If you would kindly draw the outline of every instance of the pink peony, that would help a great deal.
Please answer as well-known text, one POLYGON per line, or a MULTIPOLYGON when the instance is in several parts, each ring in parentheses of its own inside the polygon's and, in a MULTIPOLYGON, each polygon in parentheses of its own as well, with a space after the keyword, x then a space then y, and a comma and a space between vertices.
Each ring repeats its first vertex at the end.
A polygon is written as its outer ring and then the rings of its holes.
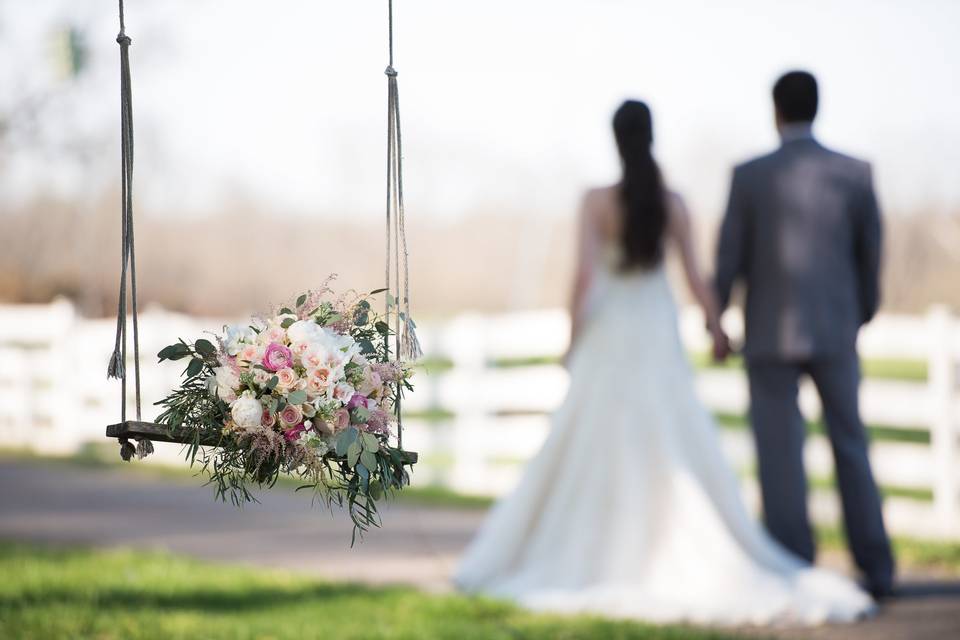
POLYGON ((289 442, 297 440, 300 436, 306 429, 305 425, 301 423, 291 428, 287 429, 283 432, 285 439, 289 442))
POLYGON ((368 398, 358 393, 352 396, 349 401, 347 405, 348 409, 353 409, 359 407, 368 408, 369 403, 368 398))
POLYGON ((291 367, 293 363, 292 353, 290 349, 276 342, 272 342, 267 347, 263 357, 262 363, 265 368, 272 372, 275 372, 284 368, 291 367))

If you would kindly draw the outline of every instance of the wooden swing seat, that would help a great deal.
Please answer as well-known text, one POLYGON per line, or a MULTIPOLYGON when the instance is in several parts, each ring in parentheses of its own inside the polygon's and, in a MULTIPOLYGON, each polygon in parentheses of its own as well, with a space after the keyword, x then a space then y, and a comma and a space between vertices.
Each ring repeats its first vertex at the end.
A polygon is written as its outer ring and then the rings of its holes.
MULTIPOLYGON (((120 423, 108 425, 106 429, 106 437, 111 438, 126 438, 130 439, 141 438, 155 441, 190 445, 195 443, 194 436, 185 430, 175 431, 168 426, 156 423, 140 421, 126 421, 120 423)), ((418 453, 404 450, 400 452, 404 464, 414 465, 418 460, 418 453)), ((221 439, 217 436, 211 436, 200 440, 199 445, 218 447, 221 439)))

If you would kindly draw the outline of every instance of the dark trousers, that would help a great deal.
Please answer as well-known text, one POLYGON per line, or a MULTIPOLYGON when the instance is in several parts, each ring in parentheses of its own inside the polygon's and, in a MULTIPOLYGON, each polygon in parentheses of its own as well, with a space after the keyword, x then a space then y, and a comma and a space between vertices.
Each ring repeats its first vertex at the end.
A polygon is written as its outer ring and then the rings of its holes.
POLYGON ((866 433, 859 414, 858 390, 860 379, 859 360, 854 352, 848 356, 812 360, 803 362, 767 361, 747 361, 751 400, 750 414, 757 452, 765 524, 773 537, 798 556, 813 563, 815 546, 807 509, 807 481, 803 461, 805 424, 798 405, 798 387, 801 374, 810 374, 821 399, 828 436, 832 447, 847 536, 854 560, 872 586, 889 587, 893 581, 894 562, 882 515, 880 498, 870 465, 866 433))

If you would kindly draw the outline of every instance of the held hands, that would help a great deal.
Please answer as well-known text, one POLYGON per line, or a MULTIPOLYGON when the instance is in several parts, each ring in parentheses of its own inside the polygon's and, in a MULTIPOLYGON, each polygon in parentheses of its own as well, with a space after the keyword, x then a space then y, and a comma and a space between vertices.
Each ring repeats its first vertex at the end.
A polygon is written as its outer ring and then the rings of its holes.
POLYGON ((712 339, 712 355, 714 362, 722 363, 732 354, 733 350, 729 338, 718 321, 709 322, 707 328, 711 335, 712 339))

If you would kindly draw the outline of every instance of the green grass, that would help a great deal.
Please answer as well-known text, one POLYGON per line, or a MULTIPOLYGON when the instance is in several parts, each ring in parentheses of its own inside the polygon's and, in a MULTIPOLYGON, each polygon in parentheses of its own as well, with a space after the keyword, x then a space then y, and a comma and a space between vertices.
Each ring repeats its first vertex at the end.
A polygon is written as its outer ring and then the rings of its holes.
MULTIPOLYGON (((577 639, 719 640, 732 637, 722 633, 678 627, 659 627, 594 618, 533 615, 503 602, 452 595, 427 595, 409 588, 374 588, 351 584, 330 583, 296 575, 204 563, 156 552, 64 550, 5 544, 0 547, 0 637, 43 640, 84 638, 138 640, 189 638, 247 640, 373 639, 577 639)), ((323 549, 308 549, 304 553, 320 554, 323 549)))
MULTIPOLYGON (((928 370, 927 361, 920 359, 894 358, 871 358, 862 360, 862 370, 865 378, 923 382, 928 379, 928 370)), ((559 356, 542 355, 511 358, 499 358, 491 360, 490 366, 496 368, 526 367, 559 364, 561 360, 559 356)), ((707 352, 694 352, 689 354, 691 361, 696 368, 723 369, 743 369, 743 360, 741 356, 733 356, 721 363, 715 363, 707 352)), ((438 366, 434 367, 439 371, 445 371, 454 365, 450 360, 437 359, 438 366)))
MULTIPOLYGON (((928 378, 928 366, 926 361, 921 359, 897 358, 866 358, 861 360, 862 373, 865 378, 918 382, 925 382, 928 378)), ((741 356, 733 356, 721 363, 714 363, 710 354, 703 352, 690 354, 691 362, 698 368, 725 369, 743 369, 743 360, 741 356)))
MULTIPOLYGON (((918 571, 930 571, 934 570, 960 576, 960 542, 952 541, 925 540, 894 535, 891 540, 898 567, 918 571)), ((831 527, 822 527, 817 529, 818 544, 824 549, 841 549, 846 547, 846 536, 841 528, 831 527)))
MULTIPOLYGON (((919 444, 930 444, 930 431, 920 427, 905 427, 877 424, 867 424, 866 428, 871 439, 878 441, 899 442, 919 444)), ((735 429, 746 429, 749 425, 748 419, 745 415, 722 412, 715 412, 714 417, 721 427, 735 429)), ((807 433, 822 435, 826 433, 826 426, 821 420, 807 422, 807 433)))

